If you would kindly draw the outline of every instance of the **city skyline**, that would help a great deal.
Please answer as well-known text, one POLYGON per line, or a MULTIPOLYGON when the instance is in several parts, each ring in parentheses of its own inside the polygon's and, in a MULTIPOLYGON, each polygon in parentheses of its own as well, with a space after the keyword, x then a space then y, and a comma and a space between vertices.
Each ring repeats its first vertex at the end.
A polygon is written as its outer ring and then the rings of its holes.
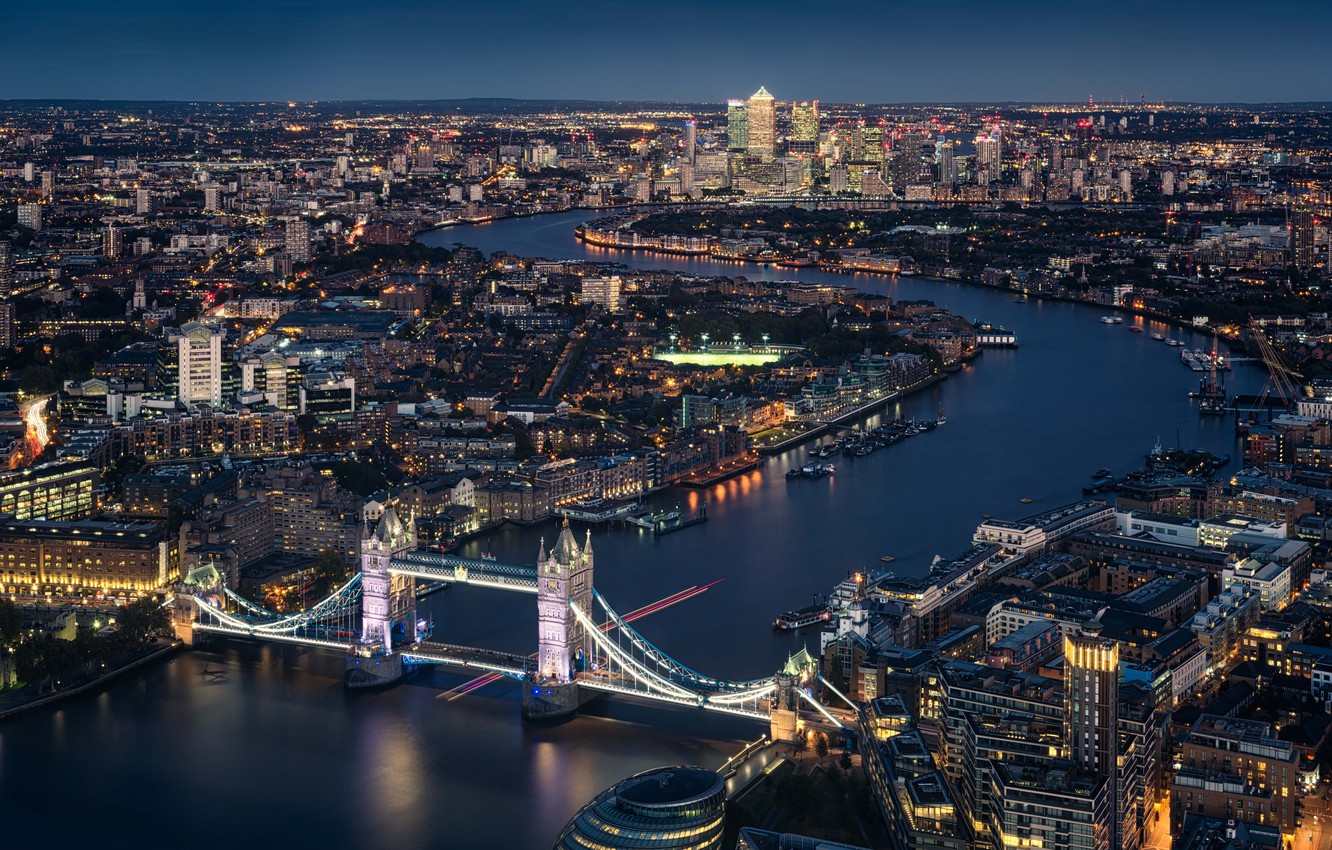
POLYGON ((272 101, 494 98, 710 102, 764 85, 795 100, 855 103, 1085 102, 1089 95, 1103 102, 1283 103, 1318 102, 1330 96, 1320 83, 1332 70, 1332 61, 1318 48, 1330 12, 1316 3, 1297 3, 1285 12, 1299 27, 1235 27, 1236 16, 1251 13, 1237 3, 1185 4, 1166 8, 1135 2, 1120 7, 1115 17, 1038 1, 998 9, 969 2, 955 5, 949 15, 896 2, 876 6, 885 34, 859 48, 835 19, 813 28, 795 23, 803 11, 792 3, 730 4, 722 10, 689 0, 664 13, 591 0, 554 19, 534 4, 510 5, 503 16, 481 7, 439 9, 411 0, 388 15, 371 15, 347 2, 237 3, 222 17, 209 7, 136 0, 109 14, 87 2, 9 9, 7 29, 24 35, 0 60, 15 99, 272 101), (1272 55, 1299 56, 1304 72, 1293 76, 1272 55))

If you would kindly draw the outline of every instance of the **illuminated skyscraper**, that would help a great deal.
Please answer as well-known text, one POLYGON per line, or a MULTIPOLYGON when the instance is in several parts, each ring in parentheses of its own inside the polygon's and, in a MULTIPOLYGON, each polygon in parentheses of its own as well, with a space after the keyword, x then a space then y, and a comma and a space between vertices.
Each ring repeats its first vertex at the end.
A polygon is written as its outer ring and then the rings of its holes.
POLYGON ((884 159, 884 129, 880 126, 867 126, 861 129, 862 156, 865 162, 882 163, 884 159))
POLYGON ((0 239, 0 298, 8 297, 13 288, 15 280, 13 261, 11 250, 11 243, 0 239))
POLYGON ((728 100, 727 123, 728 151, 745 153, 749 143, 749 123, 748 106, 744 100, 728 100))
POLYGON ((977 135, 975 142, 977 150, 976 160, 977 184, 990 184, 999 180, 1001 165, 1001 146, 999 135, 982 134, 977 135))
POLYGON ((819 133, 819 105, 817 101, 792 104, 791 119, 792 132, 790 143, 790 149, 792 153, 801 154, 812 154, 817 152, 819 133))
POLYGON ((1315 231, 1315 222, 1313 214, 1309 208, 1301 206, 1294 209, 1291 214, 1291 229, 1290 242, 1292 265, 1301 270, 1307 270, 1314 267, 1315 231))
POLYGON ((952 142, 941 138, 937 152, 939 182, 944 185, 954 185, 957 181, 957 168, 954 156, 954 146, 952 142))
POLYGON ((904 193, 907 186, 920 184, 921 135, 916 131, 908 130, 898 140, 893 165, 893 181, 895 190, 900 194, 904 193))
POLYGON ((685 160, 690 163, 694 163, 697 141, 697 121, 692 120, 685 122, 684 133, 684 152, 685 160))
POLYGON ((287 221, 285 232, 285 249, 294 262, 308 262, 311 258, 309 223, 303 219, 298 218, 287 221))
MULTIPOLYGON (((1105 777, 1113 793, 1111 811, 1118 813, 1121 807, 1118 798, 1119 778, 1119 647, 1116 641, 1101 636, 1102 624, 1094 620, 1083 625, 1080 633, 1066 636, 1064 642, 1064 698, 1065 738, 1070 760, 1092 774, 1105 777)), ((1116 813, 1109 824, 1092 824, 1095 830, 1109 830, 1110 847, 1119 847, 1119 819, 1116 813)))
POLYGON ((765 159, 773 157, 775 148, 775 99, 765 88, 761 87, 748 101, 748 139, 747 152, 765 159))

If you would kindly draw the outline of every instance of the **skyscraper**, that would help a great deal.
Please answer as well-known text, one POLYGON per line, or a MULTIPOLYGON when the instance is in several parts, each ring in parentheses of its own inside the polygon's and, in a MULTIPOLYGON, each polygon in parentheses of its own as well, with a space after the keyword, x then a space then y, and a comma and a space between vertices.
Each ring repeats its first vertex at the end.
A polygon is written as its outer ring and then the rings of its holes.
POLYGON ((690 163, 694 163, 697 143, 697 121, 692 120, 685 122, 684 133, 684 156, 686 161, 690 163))
POLYGON ((952 142, 941 138, 938 147, 938 166, 939 182, 944 185, 954 185, 957 181, 957 169, 954 157, 954 146, 952 142))
POLYGON ((221 187, 216 185, 209 185, 204 187, 204 211, 215 213, 220 211, 221 207, 221 187))
POLYGON ((976 159, 977 184, 985 185, 999 181, 1001 165, 1001 155, 1000 140, 998 135, 983 134, 977 135, 975 142, 977 150, 976 159))
POLYGON ((153 207, 153 201, 151 191, 145 188, 139 188, 136 192, 136 213, 140 215, 146 215, 151 214, 153 207))
POLYGON ((791 120, 792 131, 791 138, 791 152, 801 154, 812 154, 817 152, 819 133, 819 101, 807 101, 792 105, 791 120))
POLYGON ((294 262, 309 262, 311 258, 309 223, 305 219, 298 218, 287 221, 285 232, 285 249, 294 262))
POLYGON ((11 243, 0 239, 0 298, 7 297, 12 291, 15 280, 11 243))
POLYGON ((53 171, 48 170, 41 172, 41 193, 44 198, 49 199, 54 196, 55 176, 53 171))
POLYGON ((177 345, 176 377, 178 402, 191 409, 202 404, 220 408, 223 398, 222 375, 222 341, 225 334, 224 329, 211 327, 195 322, 184 324, 177 332, 168 334, 168 341, 177 345))
POLYGON ((865 162, 882 163, 884 159, 884 129, 880 126, 867 126, 861 129, 862 156, 865 162))
POLYGON ((906 187, 920 183, 920 171, 921 137, 919 133, 909 129, 898 139, 896 154, 893 161, 894 169, 894 189, 900 194, 904 194, 906 187))
MULTIPOLYGON (((1065 739, 1070 761, 1093 774, 1105 777, 1113 792, 1111 810, 1116 813, 1122 809, 1118 798, 1119 780, 1119 643, 1101 636, 1102 624, 1094 619, 1084 625, 1079 633, 1066 636, 1064 642, 1064 695, 1065 739)), ((1109 825, 1111 847, 1120 847, 1118 814, 1109 825)))
POLYGON ((17 223, 21 226, 29 228, 35 231, 40 231, 43 225, 42 206, 38 204, 18 204, 17 209, 17 223))
POLYGON ((744 100, 728 100, 727 123, 728 150, 732 152, 746 152, 749 142, 749 125, 748 106, 744 100))
POLYGON ((761 87, 748 101, 748 139, 747 152, 765 159, 773 157, 775 148, 775 99, 765 88, 761 87))
POLYGON ((1293 210, 1291 216, 1291 231, 1290 238, 1291 260, 1294 266, 1302 271, 1311 269, 1314 265, 1315 231, 1315 220, 1312 212, 1308 207, 1300 206, 1293 210))
POLYGON ((14 305, 8 301, 0 300, 0 349, 8 349, 13 347, 15 342, 13 330, 14 322, 14 305))
POLYGON ((123 235, 120 229, 110 225, 103 235, 103 255, 109 259, 118 259, 123 253, 123 235))

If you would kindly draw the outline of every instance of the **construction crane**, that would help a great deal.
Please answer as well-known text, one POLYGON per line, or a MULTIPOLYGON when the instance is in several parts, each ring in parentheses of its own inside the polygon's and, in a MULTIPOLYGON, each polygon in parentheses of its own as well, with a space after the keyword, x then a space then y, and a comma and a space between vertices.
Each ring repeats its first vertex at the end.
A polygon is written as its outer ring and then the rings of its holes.
POLYGON ((1266 335, 1256 321, 1251 318, 1249 331, 1258 346, 1260 355, 1269 372, 1268 379, 1259 400, 1259 410, 1264 409, 1270 396, 1275 392, 1285 409, 1289 410, 1294 407, 1300 395, 1294 379, 1299 375, 1284 363, 1266 335))

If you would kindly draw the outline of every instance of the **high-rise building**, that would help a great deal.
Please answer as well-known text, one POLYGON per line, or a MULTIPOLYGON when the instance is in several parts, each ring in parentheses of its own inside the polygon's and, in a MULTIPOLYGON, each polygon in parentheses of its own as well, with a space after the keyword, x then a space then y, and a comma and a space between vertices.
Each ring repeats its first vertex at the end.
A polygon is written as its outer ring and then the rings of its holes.
MULTIPOLYGON (((1084 624, 1079 633, 1066 635, 1064 642, 1064 699, 1065 737, 1069 758, 1075 764, 1093 775, 1105 777, 1112 792, 1112 811, 1119 812, 1123 806, 1118 798, 1119 780, 1119 646, 1117 642, 1101 636, 1102 624, 1094 620, 1084 624)), ((1110 825, 1110 847, 1121 847, 1119 818, 1115 816, 1110 825)))
POLYGON ((767 159, 774 155, 775 147, 775 99, 763 86, 748 99, 748 138, 747 153, 767 159))
POLYGON ((7 297, 12 292, 15 281, 15 276, 12 253, 12 246, 8 241, 0 240, 0 298, 7 297))
POLYGON ((693 163, 695 159, 697 140, 697 121, 691 120, 684 123, 684 154, 685 160, 689 163, 693 163))
POLYGON ((40 231, 43 225, 42 206, 38 204, 19 204, 17 207, 17 223, 21 226, 27 227, 35 231, 40 231))
POLYGON ((791 140, 794 144, 801 145, 799 152, 815 152, 819 136, 819 101, 815 101, 804 101, 792 105, 791 125, 792 129, 791 140), (803 146, 809 146, 807 151, 803 146))
POLYGON ((0 300, 0 350, 6 350, 12 348, 15 342, 14 335, 14 305, 6 300, 0 300))
POLYGON ((285 250, 294 262, 302 263, 311 261, 310 235, 309 224, 305 219, 297 218, 287 222, 285 232, 285 250))
POLYGON ((1001 166, 1001 144, 999 136, 983 133, 976 136, 975 142, 977 151, 976 156, 976 183, 986 185, 999 181, 1001 166))
POLYGON ((861 131, 862 157, 864 161, 874 163, 882 163, 885 157, 884 148, 885 135, 882 126, 865 126, 861 131))
POLYGON ((36 178, 35 164, 30 161, 24 164, 23 178, 25 182, 30 183, 34 182, 36 178))
POLYGON ((920 184, 921 138, 919 133, 913 130, 906 130, 898 140, 893 163, 893 188, 901 195, 905 194, 905 187, 920 184))
POLYGON ((41 172, 41 193, 44 198, 49 199, 54 196, 55 179, 55 175, 53 171, 48 170, 41 172))
POLYGON ((581 284, 581 301, 585 304, 601 304, 609 313, 618 311, 620 304, 622 281, 619 276, 608 276, 604 277, 583 277, 581 284))
POLYGON ((954 145, 951 141, 943 140, 938 144, 938 169, 939 183, 945 185, 954 185, 957 181, 957 167, 954 155, 954 145))
POLYGON ((1176 185, 1176 176, 1174 171, 1168 169, 1161 173, 1161 196, 1174 196, 1176 185))
POLYGON ((151 191, 145 188, 139 188, 136 192, 136 213, 140 215, 148 215, 152 213, 153 209, 153 201, 151 191))
POLYGON ((728 100, 727 121, 728 150, 734 152, 746 152, 749 142, 749 125, 748 106, 744 100, 728 100))
POLYGON ((225 334, 224 329, 207 326, 196 322, 184 324, 177 332, 168 334, 168 341, 176 345, 176 380, 178 401, 189 408, 206 404, 216 408, 221 407, 223 399, 222 360, 222 341, 225 334))
POLYGON ((123 253, 123 235, 121 230, 111 225, 103 234, 103 255, 110 259, 118 259, 123 253))
POLYGON ((1307 207, 1301 206, 1294 209, 1291 214, 1290 247, 1292 265, 1301 270, 1308 270, 1314 267, 1315 232, 1315 221, 1312 211, 1307 207))
POLYGON ((214 185, 209 185, 204 187, 204 211, 214 213, 221 211, 221 187, 214 185))

